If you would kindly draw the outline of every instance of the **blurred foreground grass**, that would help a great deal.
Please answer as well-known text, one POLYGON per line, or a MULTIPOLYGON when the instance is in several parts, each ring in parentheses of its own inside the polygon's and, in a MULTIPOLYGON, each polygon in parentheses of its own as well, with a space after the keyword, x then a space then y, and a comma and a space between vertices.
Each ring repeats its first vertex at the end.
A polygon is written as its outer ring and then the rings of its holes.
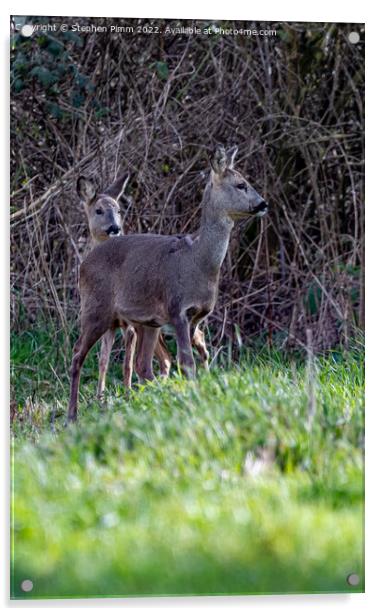
POLYGON ((103 404, 94 401, 97 373, 94 352, 83 374, 79 424, 64 428, 68 389, 61 348, 44 348, 44 337, 29 335, 13 340, 12 382, 14 390, 12 536, 12 597, 19 598, 79 597, 175 594, 235 594, 309 592, 356 592, 364 590, 363 551, 363 360, 361 352, 337 353, 316 360, 316 414, 308 417, 312 408, 304 361, 287 360, 281 353, 249 355, 238 366, 200 374, 196 382, 188 382, 177 376, 136 389, 127 402, 121 384, 119 365, 110 376, 107 398, 103 404), (361 575, 358 587, 350 588, 345 580, 352 571, 361 575), (33 580, 33 590, 25 594, 20 586, 23 579, 33 580))

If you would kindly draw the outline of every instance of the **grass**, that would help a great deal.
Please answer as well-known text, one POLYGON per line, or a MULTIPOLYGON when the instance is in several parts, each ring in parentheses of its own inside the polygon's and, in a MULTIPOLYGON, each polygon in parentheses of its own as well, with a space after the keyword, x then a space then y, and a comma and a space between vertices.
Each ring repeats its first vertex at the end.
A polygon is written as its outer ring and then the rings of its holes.
POLYGON ((79 597, 178 594, 239 594, 305 592, 360 592, 364 590, 363 547, 363 429, 364 377, 362 353, 334 353, 316 359, 316 414, 311 418, 311 395, 303 359, 289 359, 279 352, 247 354, 237 366, 216 369, 191 383, 177 376, 135 389, 127 402, 121 386, 120 365, 113 361, 105 403, 94 402, 97 373, 95 352, 88 360, 84 374, 78 424, 64 428, 68 389, 62 346, 52 343, 47 333, 40 330, 14 338, 12 345, 12 378, 16 411, 13 423, 13 472, 12 597, 19 598, 79 597), (359 587, 350 588, 345 578, 354 571, 360 575, 359 587), (19 588, 23 579, 33 580, 33 590, 27 594, 19 588))

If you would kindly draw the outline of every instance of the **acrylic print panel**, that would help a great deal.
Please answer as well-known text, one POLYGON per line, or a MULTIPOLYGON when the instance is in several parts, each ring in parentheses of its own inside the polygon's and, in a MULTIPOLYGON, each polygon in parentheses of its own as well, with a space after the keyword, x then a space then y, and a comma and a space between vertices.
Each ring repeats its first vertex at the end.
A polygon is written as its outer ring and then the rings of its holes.
POLYGON ((12 545, 11 597, 16 598, 118 597, 164 595, 363 592, 364 259, 364 28, 363 24, 200 21, 115 18, 14 16, 11 25, 11 310, 12 545))

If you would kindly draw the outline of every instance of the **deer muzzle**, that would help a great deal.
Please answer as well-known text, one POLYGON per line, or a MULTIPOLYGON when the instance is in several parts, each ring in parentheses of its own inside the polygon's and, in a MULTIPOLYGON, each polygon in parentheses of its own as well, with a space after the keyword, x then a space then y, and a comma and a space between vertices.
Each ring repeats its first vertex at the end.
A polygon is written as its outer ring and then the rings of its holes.
POLYGON ((253 215, 261 217, 267 214, 268 210, 268 204, 263 200, 258 204, 257 204, 250 209, 250 213, 254 214, 253 215))
POLYGON ((107 235, 109 235, 111 237, 120 235, 121 231, 121 229, 118 225, 112 224, 107 230, 107 235))

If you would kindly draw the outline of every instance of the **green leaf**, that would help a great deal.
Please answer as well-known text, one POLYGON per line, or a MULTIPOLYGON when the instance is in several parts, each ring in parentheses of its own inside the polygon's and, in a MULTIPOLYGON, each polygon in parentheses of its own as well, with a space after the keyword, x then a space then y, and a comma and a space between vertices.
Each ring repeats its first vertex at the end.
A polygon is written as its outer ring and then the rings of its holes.
POLYGON ((319 288, 316 284, 312 284, 309 288, 305 300, 305 304, 311 316, 315 315, 319 310, 322 292, 320 286, 319 288))
POLYGON ((71 31, 68 31, 63 34, 63 38, 74 43, 76 45, 80 47, 84 46, 84 39, 80 35, 76 33, 71 31))
POLYGON ((74 107, 78 108, 84 104, 85 99, 84 95, 77 90, 73 92, 72 97, 72 103, 74 107))
POLYGON ((22 79, 18 78, 14 81, 13 86, 13 88, 15 92, 19 92, 23 90, 24 86, 24 82, 22 79))
POLYGON ((58 119, 62 119, 62 118, 64 114, 62 109, 55 103, 50 103, 48 106, 48 110, 50 114, 51 115, 55 118, 58 119))
POLYGON ((60 55, 61 55, 63 48, 61 44, 54 40, 50 40, 47 46, 47 51, 52 55, 56 57, 60 55))
POLYGON ((169 75, 169 70, 168 65, 164 62, 158 61, 160 62, 156 62, 156 71, 159 78, 163 80, 167 80, 169 75))
POLYGON ((58 77, 56 73, 52 71, 50 71, 46 68, 42 66, 36 66, 31 70, 31 75, 37 78, 37 79, 43 86, 48 87, 52 85, 58 81, 58 77))

